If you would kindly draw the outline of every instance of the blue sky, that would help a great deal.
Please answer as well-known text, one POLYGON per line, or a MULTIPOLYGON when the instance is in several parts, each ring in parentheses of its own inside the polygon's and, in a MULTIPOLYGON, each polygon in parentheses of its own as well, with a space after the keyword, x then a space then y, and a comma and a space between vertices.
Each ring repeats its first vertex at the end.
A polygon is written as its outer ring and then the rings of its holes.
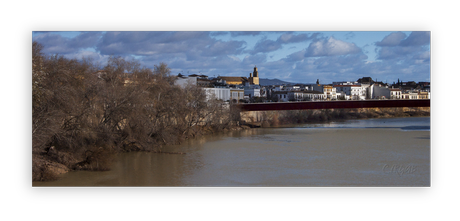
POLYGON ((276 78, 291 82, 313 83, 319 78, 321 83, 330 83, 334 81, 355 81, 359 78, 369 76, 380 81, 391 83, 397 81, 430 81, 430 65, 431 61, 430 44, 430 32, 394 31, 380 31, 372 32, 366 31, 314 32, 285 32, 236 31, 228 32, 223 31, 215 32, 98 32, 32 32, 32 39, 44 45, 44 52, 48 54, 59 54, 69 58, 89 57, 103 65, 111 55, 122 56, 129 60, 136 59, 143 65, 150 68, 163 61, 172 69, 172 73, 195 74, 199 73, 211 76, 248 76, 256 64, 261 78, 276 78))

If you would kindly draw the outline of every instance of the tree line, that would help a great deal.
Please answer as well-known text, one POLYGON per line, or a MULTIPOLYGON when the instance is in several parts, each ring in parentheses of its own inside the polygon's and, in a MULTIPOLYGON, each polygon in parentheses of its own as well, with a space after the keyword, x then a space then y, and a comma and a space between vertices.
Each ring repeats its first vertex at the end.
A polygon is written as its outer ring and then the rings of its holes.
POLYGON ((210 131, 219 131, 237 124, 240 115, 231 108, 223 108, 224 104, 216 99, 207 100, 205 92, 195 85, 190 84, 182 88, 174 84, 175 76, 171 75, 171 69, 163 62, 151 69, 141 66, 139 62, 113 56, 109 58, 107 64, 103 66, 87 58, 79 59, 70 59, 57 55, 45 55, 41 44, 33 41, 32 48, 32 139, 33 161, 33 180, 45 180, 50 162, 62 164, 71 169, 89 169, 100 170, 109 169, 109 160, 114 153, 126 151, 161 151, 162 146, 168 144, 178 144, 183 140, 210 131))

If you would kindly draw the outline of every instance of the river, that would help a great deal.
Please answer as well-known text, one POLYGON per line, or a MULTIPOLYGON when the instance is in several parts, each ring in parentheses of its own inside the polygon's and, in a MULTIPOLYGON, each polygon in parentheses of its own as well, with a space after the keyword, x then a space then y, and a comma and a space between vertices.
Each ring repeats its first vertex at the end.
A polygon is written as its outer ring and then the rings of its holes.
POLYGON ((276 128, 261 128, 230 132, 226 134, 209 136, 191 140, 181 145, 165 146, 164 151, 184 152, 187 154, 163 154, 140 152, 123 153, 118 155, 112 170, 103 172, 81 171, 73 171, 63 175, 60 180, 49 182, 33 182, 33 186, 110 186, 215 187, 346 187, 363 186, 367 187, 410 186, 423 187, 430 186, 430 117, 413 117, 411 118, 387 118, 343 121, 317 124, 294 125, 290 127, 276 128))

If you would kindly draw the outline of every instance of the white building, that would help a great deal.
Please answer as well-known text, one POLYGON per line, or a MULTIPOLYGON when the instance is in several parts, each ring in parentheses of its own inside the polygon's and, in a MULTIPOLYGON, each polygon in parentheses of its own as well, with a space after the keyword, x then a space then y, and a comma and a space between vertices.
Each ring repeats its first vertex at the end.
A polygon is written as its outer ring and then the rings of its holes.
POLYGON ((358 85, 358 82, 357 81, 353 82, 349 81, 340 81, 338 82, 334 82, 331 84, 336 85, 358 85))
POLYGON ((307 101, 322 100, 326 100, 327 96, 326 94, 318 91, 281 91, 279 92, 274 92, 278 98, 278 102, 299 101, 307 101))
POLYGON ((206 94, 206 98, 207 100, 214 99, 226 101, 229 101, 230 99, 230 88, 202 88, 205 90, 206 94))
POLYGON ((334 88, 336 88, 336 92, 341 94, 341 96, 347 100, 365 100, 367 96, 367 90, 363 87, 360 85, 334 85, 334 88))
POLYGON ((396 88, 381 87, 380 85, 375 85, 375 84, 371 86, 372 92, 372 99, 401 99, 402 97, 402 93, 400 89, 396 88))
POLYGON ((289 98, 288 91, 278 91, 274 92, 274 93, 278 99, 278 102, 288 102, 289 100, 289 98))
POLYGON ((327 95, 323 92, 315 91, 303 91, 303 99, 306 100, 314 101, 315 100, 325 100, 327 99, 327 95))
POLYGON ((401 99, 401 95, 402 93, 400 89, 395 89, 393 88, 388 90, 390 90, 390 99, 401 99))
POLYGON ((261 95, 261 89, 260 85, 248 85, 250 86, 245 86, 244 89, 244 95, 250 97, 248 98, 256 97, 260 97, 261 95))
POLYGON ((326 99, 329 100, 335 100, 337 99, 336 90, 337 89, 332 86, 328 85, 312 85, 312 88, 314 91, 318 91, 324 93, 326 95, 326 99))
POLYGON ((175 85, 177 85, 183 88, 188 84, 198 85, 197 84, 197 77, 188 77, 182 76, 180 77, 178 76, 175 82, 175 85))
POLYGON ((289 101, 304 101, 304 96, 302 95, 304 95, 303 91, 289 91, 288 94, 289 101))

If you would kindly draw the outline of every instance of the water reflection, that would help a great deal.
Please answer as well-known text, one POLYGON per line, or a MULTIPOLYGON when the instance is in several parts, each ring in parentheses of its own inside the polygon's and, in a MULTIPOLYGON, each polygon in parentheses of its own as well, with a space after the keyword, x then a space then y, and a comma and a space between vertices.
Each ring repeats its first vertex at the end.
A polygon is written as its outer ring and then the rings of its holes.
POLYGON ((240 131, 233 131, 226 134, 214 135, 187 141, 181 145, 165 147, 164 151, 179 152, 186 152, 186 154, 127 153, 118 155, 118 161, 111 171, 101 172, 93 172, 79 171, 66 174, 61 180, 54 182, 34 182, 34 186, 46 185, 55 186, 430 186, 430 145, 429 118, 400 118, 398 119, 374 119, 313 125, 304 125, 294 128, 263 128, 240 131), (406 173, 398 168, 410 168, 412 172, 406 173))
POLYGON ((278 128, 312 128, 316 129, 323 128, 338 128, 342 129, 365 128, 363 129, 369 128, 392 129, 398 129, 406 131, 411 130, 423 130, 430 131, 430 117, 408 117, 406 118, 379 118, 373 119, 351 120, 346 120, 333 122, 323 123, 315 123, 299 125, 285 125, 278 128))

